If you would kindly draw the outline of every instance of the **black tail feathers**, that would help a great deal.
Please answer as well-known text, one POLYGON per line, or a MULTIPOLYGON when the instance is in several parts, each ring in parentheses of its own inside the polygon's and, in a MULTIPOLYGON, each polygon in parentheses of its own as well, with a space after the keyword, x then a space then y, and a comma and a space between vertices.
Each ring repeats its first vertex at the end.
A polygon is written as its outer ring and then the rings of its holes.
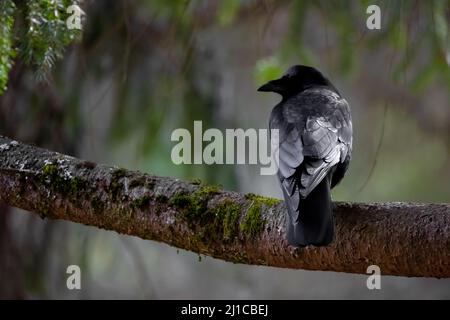
POLYGON ((289 211, 289 217, 287 217, 287 236, 289 244, 296 247, 309 245, 320 246, 326 246, 332 242, 334 233, 334 222, 332 209, 331 194, 330 190, 331 174, 328 174, 311 192, 306 198, 300 200, 298 215, 292 214, 294 209, 289 206, 290 201, 285 201, 289 211), (298 216, 297 221, 293 221, 295 216, 298 216))

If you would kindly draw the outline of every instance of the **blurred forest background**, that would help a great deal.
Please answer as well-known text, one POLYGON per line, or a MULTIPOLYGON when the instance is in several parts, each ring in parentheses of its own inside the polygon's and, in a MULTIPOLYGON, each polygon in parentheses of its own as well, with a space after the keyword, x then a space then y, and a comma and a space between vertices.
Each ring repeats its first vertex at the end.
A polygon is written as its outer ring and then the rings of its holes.
MULTIPOLYGON (((245 0, 211 1, 118 0, 74 1, 61 0, 21 1, 1 0, 0 9, 0 92, 0 134, 93 161, 184 179, 199 178, 235 191, 250 192, 282 198, 275 176, 259 176, 259 166, 238 165, 234 166, 175 165, 170 161, 172 131, 178 127, 193 128, 193 120, 203 120, 203 128, 267 128, 269 112, 279 98, 274 95, 257 93, 256 88, 266 80, 277 77, 292 64, 314 65, 328 76, 352 106, 354 127, 354 156, 346 178, 333 194, 335 201, 377 201, 450 202, 450 49, 449 42, 450 0, 418 1, 411 0, 371 1, 299 1, 245 0), (85 13, 82 32, 67 29, 65 7, 78 2, 85 13), (381 7, 381 30, 368 30, 366 7, 375 3, 381 7)), ((450 279, 431 279, 382 277, 382 290, 369 291, 366 287, 367 276, 327 272, 291 270, 233 264, 198 255, 161 244, 63 221, 44 220, 19 210, 0 205, 0 298, 223 298, 251 299, 352 298, 450 298, 450 279), (69 291, 66 287, 66 267, 73 263, 82 268, 82 290, 69 291)))

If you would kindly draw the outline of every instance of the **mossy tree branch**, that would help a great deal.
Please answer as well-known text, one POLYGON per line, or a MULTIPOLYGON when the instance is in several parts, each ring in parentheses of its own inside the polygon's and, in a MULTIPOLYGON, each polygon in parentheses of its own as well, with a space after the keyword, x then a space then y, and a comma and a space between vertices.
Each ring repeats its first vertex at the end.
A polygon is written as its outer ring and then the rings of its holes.
POLYGON ((355 273, 365 273, 369 265, 377 264, 385 275, 428 277, 450 277, 450 204, 381 203, 365 204, 339 202, 335 204, 336 235, 332 245, 324 248, 307 247, 302 249, 290 247, 286 244, 284 222, 285 210, 283 202, 251 194, 246 195, 223 190, 219 187, 155 176, 93 163, 21 143, 0 136, 0 202, 36 213, 47 218, 67 220, 166 243, 170 245, 231 262, 313 270, 326 270, 355 273))

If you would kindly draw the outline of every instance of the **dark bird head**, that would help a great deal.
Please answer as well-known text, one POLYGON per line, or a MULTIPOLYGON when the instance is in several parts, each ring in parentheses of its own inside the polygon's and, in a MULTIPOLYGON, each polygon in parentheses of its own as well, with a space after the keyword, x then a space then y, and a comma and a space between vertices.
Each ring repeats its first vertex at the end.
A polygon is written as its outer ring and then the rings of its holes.
POLYGON ((327 78, 324 77, 321 72, 312 67, 301 65, 296 65, 289 68, 281 78, 270 81, 258 88, 258 91, 265 92, 274 92, 280 94, 284 98, 301 92, 311 87, 318 86, 326 86, 337 93, 337 91, 327 78))

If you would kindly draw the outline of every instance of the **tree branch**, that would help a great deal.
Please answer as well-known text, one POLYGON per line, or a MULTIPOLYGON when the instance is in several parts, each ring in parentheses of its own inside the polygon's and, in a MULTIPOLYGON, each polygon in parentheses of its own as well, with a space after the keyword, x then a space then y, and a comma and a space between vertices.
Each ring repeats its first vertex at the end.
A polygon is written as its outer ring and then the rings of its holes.
POLYGON ((43 217, 67 220, 166 243, 170 245, 236 263, 266 265, 278 267, 358 273, 366 273, 368 265, 377 264, 384 275, 427 277, 450 277, 450 204, 382 203, 363 204, 339 202, 335 204, 336 235, 332 245, 324 248, 293 248, 286 244, 284 223, 285 207, 280 201, 251 194, 246 195, 222 190, 218 187, 155 176, 97 164, 17 142, 0 136, 0 202, 39 214, 43 217))

